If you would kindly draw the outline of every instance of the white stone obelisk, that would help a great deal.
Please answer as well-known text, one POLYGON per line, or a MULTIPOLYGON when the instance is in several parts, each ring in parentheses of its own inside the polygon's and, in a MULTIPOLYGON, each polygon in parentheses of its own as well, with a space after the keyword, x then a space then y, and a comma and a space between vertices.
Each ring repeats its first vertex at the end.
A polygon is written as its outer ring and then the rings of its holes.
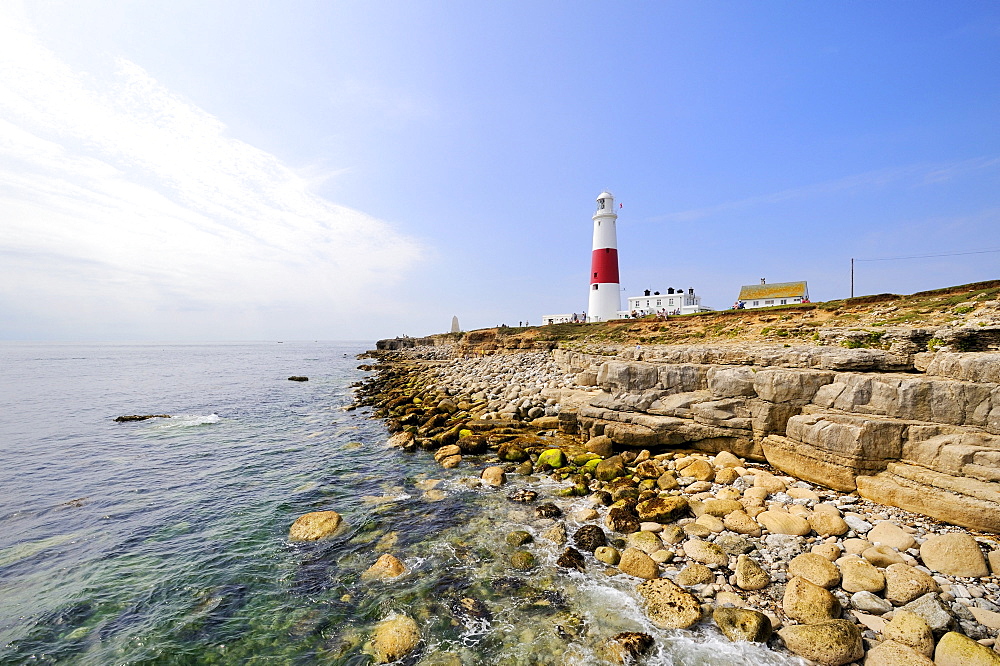
POLYGON ((598 207, 593 217, 594 224, 592 262, 588 312, 588 320, 593 322, 617 319, 621 308, 619 270, 616 231, 617 214, 615 212, 613 195, 605 190, 597 198, 598 207))

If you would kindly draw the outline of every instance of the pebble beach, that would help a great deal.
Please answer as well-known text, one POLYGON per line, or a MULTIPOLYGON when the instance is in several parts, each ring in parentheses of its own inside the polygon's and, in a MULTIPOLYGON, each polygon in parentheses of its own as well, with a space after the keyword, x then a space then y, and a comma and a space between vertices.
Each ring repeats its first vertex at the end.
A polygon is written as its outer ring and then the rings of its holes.
MULTIPOLYGON (((631 592, 652 625, 672 630, 717 632, 734 642, 747 641, 767 645, 772 651, 822 664, 1000 664, 995 642, 1000 623, 1000 545, 994 537, 800 480, 724 451, 714 455, 688 450, 614 449, 607 437, 581 438, 559 432, 560 390, 573 387, 574 376, 561 370, 547 351, 529 351, 477 356, 446 346, 428 346, 380 354, 375 376, 359 389, 359 403, 372 405, 393 432, 389 445, 433 457, 445 468, 461 473, 462 484, 508 495, 507 500, 530 509, 531 524, 503 535, 504 557, 512 572, 537 572, 544 559, 537 551, 544 545, 560 552, 552 568, 632 581, 631 592)), ((654 652, 653 637, 636 631, 600 637, 598 655, 610 663, 638 663, 654 652)))

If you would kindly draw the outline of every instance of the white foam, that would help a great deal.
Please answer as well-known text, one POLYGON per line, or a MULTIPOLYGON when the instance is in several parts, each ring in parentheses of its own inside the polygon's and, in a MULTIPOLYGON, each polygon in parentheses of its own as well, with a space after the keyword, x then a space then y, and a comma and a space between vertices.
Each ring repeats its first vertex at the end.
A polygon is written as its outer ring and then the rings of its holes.
POLYGON ((169 419, 159 419, 153 429, 160 430, 167 430, 205 425, 218 423, 222 420, 216 413, 205 415, 179 415, 173 416, 169 419))

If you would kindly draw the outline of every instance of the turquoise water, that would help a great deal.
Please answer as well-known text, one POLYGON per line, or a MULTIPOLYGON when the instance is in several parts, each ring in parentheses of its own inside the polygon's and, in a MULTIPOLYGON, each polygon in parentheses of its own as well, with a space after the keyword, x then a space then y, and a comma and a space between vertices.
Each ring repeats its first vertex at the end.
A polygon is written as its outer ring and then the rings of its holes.
MULTIPOLYGON (((698 632, 662 632, 649 626, 635 602, 634 579, 594 572, 568 573, 553 566, 561 548, 540 538, 532 545, 541 565, 528 575, 510 571, 503 534, 517 528, 539 535, 548 525, 527 508, 467 482, 479 470, 467 463, 455 470, 441 470, 430 456, 385 449, 385 426, 363 410, 345 411, 352 400, 351 384, 365 377, 354 357, 371 343, 316 343, 187 345, 106 345, 0 344, 2 413, 0 424, 0 662, 7 664, 369 664, 363 647, 375 623, 393 612, 406 612, 418 621, 424 641, 407 664, 599 664, 594 646, 617 631, 648 631, 658 639, 652 664, 780 664, 786 660, 759 647, 731 645, 708 628, 698 632), (316 543, 288 543, 290 522, 305 512, 329 509, 342 513, 348 528, 337 537, 316 543), (406 563, 407 574, 390 582, 362 582, 359 575, 383 552, 391 552, 406 563), (121 414, 166 414, 174 418, 114 423, 121 414), (475 598, 486 612, 472 617, 458 601, 475 598), (290 375, 307 375, 309 382, 287 382, 290 375)), ((542 494, 558 487, 543 481, 542 494)))

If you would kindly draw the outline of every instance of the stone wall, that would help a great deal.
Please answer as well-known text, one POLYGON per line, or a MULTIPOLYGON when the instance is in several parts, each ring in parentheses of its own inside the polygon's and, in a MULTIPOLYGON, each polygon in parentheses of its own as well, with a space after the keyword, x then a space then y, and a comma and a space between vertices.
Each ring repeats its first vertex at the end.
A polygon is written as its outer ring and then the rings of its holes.
POLYGON ((608 435, 618 446, 646 448, 687 447, 713 452, 724 450, 768 463, 796 477, 843 491, 857 490, 862 496, 971 528, 1000 533, 1000 352, 919 352, 900 344, 886 350, 834 346, 792 347, 763 345, 685 346, 624 350, 613 356, 554 349, 553 357, 563 370, 577 374, 577 385, 601 389, 560 420, 586 437, 608 435))

